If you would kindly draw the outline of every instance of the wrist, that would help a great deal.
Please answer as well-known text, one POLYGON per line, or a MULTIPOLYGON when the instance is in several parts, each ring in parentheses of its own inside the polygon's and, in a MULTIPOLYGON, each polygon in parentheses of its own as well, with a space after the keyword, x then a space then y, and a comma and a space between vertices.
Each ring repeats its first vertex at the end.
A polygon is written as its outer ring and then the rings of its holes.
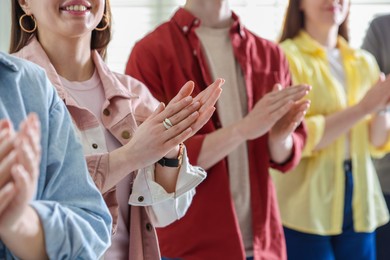
POLYGON ((353 109, 353 114, 354 114, 360 118, 362 118, 366 116, 367 115, 377 112, 375 109, 369 109, 369 106, 368 106, 362 102, 361 102, 357 104, 356 105, 351 107, 352 111, 353 109))
POLYGON ((376 112, 376 115, 380 116, 384 116, 389 113, 390 113, 390 106, 386 106, 385 108, 381 109, 380 110, 376 112))
POLYGON ((287 138, 275 140, 275 139, 268 138, 268 143, 270 155, 271 160, 276 163, 278 164, 282 164, 286 162, 291 156, 293 149, 293 139, 291 134, 286 137, 287 138))
POLYGON ((269 144, 270 146, 279 148, 282 147, 286 149, 286 148, 288 149, 292 147, 293 141, 292 135, 290 134, 285 137, 278 137, 273 135, 272 132, 269 132, 269 138, 268 136, 269 144))
POLYGON ((10 220, 2 220, 2 222, 0 226, 0 237, 2 240, 7 237, 8 237, 13 234, 17 234, 21 232, 22 231, 27 231, 26 223, 30 223, 28 221, 28 217, 27 217, 29 214, 28 210, 29 206, 26 206, 22 211, 17 213, 17 216, 16 216, 10 220))
POLYGON ((175 158, 171 158, 165 157, 161 158, 157 163, 163 167, 167 166, 168 167, 178 168, 180 167, 182 163, 182 159, 184 151, 184 145, 185 144, 181 143, 179 145, 179 152, 178 150, 177 155, 175 158))
POLYGON ((245 119, 246 118, 242 119, 235 124, 234 125, 232 130, 233 134, 233 136, 236 136, 239 140, 239 142, 243 142, 247 140, 246 133, 244 126, 245 126, 245 119))
POLYGON ((178 145, 177 145, 167 153, 164 157, 166 158, 173 159, 178 157, 180 151, 180 147, 182 144, 182 143, 178 145))

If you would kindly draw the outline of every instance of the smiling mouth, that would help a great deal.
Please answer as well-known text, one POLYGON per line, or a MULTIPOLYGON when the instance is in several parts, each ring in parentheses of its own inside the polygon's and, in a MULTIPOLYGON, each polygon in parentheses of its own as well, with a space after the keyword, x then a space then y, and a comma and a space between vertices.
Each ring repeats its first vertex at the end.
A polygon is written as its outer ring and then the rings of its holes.
POLYGON ((82 12, 86 11, 91 10, 91 7, 89 7, 82 5, 68 5, 70 6, 61 7, 60 10, 67 11, 78 11, 82 12))

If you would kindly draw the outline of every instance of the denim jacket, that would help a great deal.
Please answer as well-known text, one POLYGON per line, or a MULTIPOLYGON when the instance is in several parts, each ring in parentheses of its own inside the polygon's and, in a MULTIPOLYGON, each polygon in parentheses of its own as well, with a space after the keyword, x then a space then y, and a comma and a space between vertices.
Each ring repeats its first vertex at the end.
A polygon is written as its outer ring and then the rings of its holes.
MULTIPOLYGON (((0 53, 0 119, 7 118, 11 120, 16 129, 31 111, 38 114, 41 125, 41 140, 42 152, 37 190, 31 205, 37 212, 43 225, 46 248, 47 253, 50 259, 98 259, 109 246, 112 220, 102 197, 89 175, 83 155, 82 148, 75 134, 70 117, 63 103, 46 77, 44 71, 34 64, 0 53)), ((0 240, 0 259, 11 259, 15 258, 0 240)))
MULTIPOLYGON (((129 203, 135 207, 131 207, 129 223, 130 231, 129 259, 134 260, 158 259, 160 256, 154 227, 166 226, 183 217, 187 211, 195 194, 195 188, 207 175, 201 168, 190 165, 186 150, 184 150, 183 159, 176 185, 176 191, 168 194, 158 183, 154 182, 154 164, 136 172, 130 173, 132 179, 131 183, 132 187, 129 203)), ((92 51, 92 58, 99 76, 102 82, 106 99, 103 105, 101 115, 103 126, 123 145, 129 142, 138 126, 150 115, 157 106, 158 102, 141 82, 129 76, 111 72, 100 56, 96 51, 92 51)), ((55 69, 38 41, 34 37, 28 44, 15 55, 29 60, 43 67, 57 90, 61 99, 63 99, 69 111, 81 137, 89 171, 98 188, 102 189, 106 184, 106 179, 111 177, 113 173, 109 172, 109 153, 104 148, 105 138, 100 128, 101 127, 96 116, 86 109, 79 106, 73 98, 68 94, 63 86, 55 69)), ((116 186, 103 195, 113 217, 113 233, 117 230, 118 204, 116 196, 116 186)))

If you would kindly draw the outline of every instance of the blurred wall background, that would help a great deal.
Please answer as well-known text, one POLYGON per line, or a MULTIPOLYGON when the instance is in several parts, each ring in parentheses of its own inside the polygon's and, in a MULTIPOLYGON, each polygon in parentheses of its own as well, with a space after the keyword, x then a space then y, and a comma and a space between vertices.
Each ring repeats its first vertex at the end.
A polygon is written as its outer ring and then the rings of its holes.
MULTIPOLYGON (((176 9, 185 3, 185 0, 110 0, 112 6, 113 18, 113 39, 109 46, 107 62, 111 69, 118 72, 123 72, 131 49, 135 42, 162 22, 168 20, 176 9)), ((248 29, 265 38, 272 40, 277 40, 282 23, 288 0, 230 0, 231 5, 234 10, 240 17, 248 29)), ((390 13, 390 0, 351 0, 350 28, 351 44, 354 47, 360 47, 362 39, 369 24, 373 17, 381 14, 390 13)), ((7 51, 9 42, 10 20, 10 6, 11 0, 0 0, 0 50, 7 51)))
POLYGON ((11 15, 10 10, 11 1, 9 0, 0 0, 0 51, 8 51, 10 32, 10 26, 11 28, 10 21, 11 17, 9 16, 11 15))

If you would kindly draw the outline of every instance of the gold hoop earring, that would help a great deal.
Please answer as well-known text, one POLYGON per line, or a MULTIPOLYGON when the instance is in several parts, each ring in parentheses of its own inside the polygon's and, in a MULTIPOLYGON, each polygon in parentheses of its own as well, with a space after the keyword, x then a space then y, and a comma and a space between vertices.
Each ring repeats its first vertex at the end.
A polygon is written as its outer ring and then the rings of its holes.
POLYGON ((33 15, 30 15, 24 14, 20 17, 19 22, 19 24, 22 30, 27 33, 33 33, 37 28, 36 20, 35 19, 33 15), (27 17, 27 16, 31 18, 34 23, 34 25, 33 29, 29 30, 27 29, 23 26, 23 22, 22 22, 25 17, 27 17))
POLYGON ((104 23, 106 23, 104 27, 101 28, 97 27, 94 29, 98 31, 103 31, 107 29, 109 25, 109 21, 107 15, 105 14, 103 14, 103 19, 101 20, 106 22, 104 23))

